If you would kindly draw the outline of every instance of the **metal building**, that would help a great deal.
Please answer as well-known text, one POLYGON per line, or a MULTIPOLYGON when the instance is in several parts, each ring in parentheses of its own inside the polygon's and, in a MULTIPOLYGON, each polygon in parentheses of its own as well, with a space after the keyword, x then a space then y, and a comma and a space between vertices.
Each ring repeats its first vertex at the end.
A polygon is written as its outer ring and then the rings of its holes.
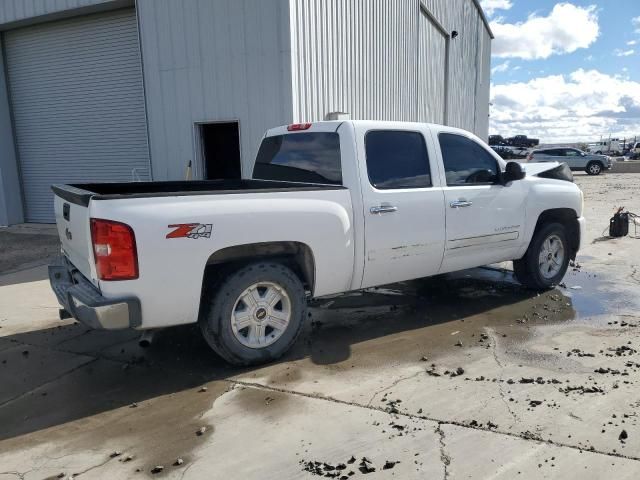
POLYGON ((231 178, 249 174, 261 138, 266 128, 287 123, 322 120, 330 112, 348 112, 352 118, 437 122, 464 128, 486 139, 488 131, 490 53, 492 34, 477 0, 136 0, 0 0, 0 224, 53 221, 51 184, 90 181, 164 180, 184 178, 187 163, 192 162, 193 178, 231 178))

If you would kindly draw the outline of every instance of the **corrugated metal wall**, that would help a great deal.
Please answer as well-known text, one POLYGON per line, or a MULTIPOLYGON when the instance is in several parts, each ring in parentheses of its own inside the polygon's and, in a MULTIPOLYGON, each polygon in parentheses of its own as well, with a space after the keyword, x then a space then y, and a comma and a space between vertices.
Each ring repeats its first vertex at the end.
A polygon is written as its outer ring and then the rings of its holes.
POLYGON ((69 10, 97 5, 100 4, 113 2, 113 0, 0 0, 0 24, 8 23, 45 15, 53 14, 69 10))
POLYGON ((447 39, 425 12, 421 11, 419 25, 419 57, 417 62, 419 71, 417 84, 418 100, 418 114, 417 119, 420 121, 445 124, 446 73, 446 61, 447 39))
MULTIPOLYGON (((421 54, 429 40, 420 35, 420 0, 291 0, 292 60, 294 103, 294 119, 298 121, 323 119, 329 111, 347 111, 356 119, 439 121, 439 115, 431 107, 437 94, 429 90, 421 93, 418 66, 426 71, 442 65, 442 42, 433 38, 441 47, 427 47, 434 53, 428 65, 421 64, 421 54), (425 98, 430 104, 428 108, 422 104, 425 98)), ((486 139, 488 122, 481 119, 488 111, 489 85, 485 73, 489 67, 490 39, 475 3, 471 0, 427 0, 422 3, 448 33, 455 29, 459 36, 449 41, 449 61, 447 119, 449 125, 467 129, 486 139), (486 45, 478 42, 487 40, 486 45)))
POLYGON ((292 118, 288 0, 255 1, 251 0, 182 1, 166 0, 137 0, 144 71, 153 176, 155 180, 182 178, 188 160, 195 160, 196 143, 195 122, 238 120, 240 124, 241 150, 244 174, 249 174, 262 136, 267 128, 289 122, 292 118))
POLYGON ((423 5, 448 32, 457 31, 459 36, 449 41, 449 62, 448 125, 466 129, 473 132, 481 138, 488 139, 488 123, 489 105, 491 38, 474 0, 421 0, 423 5))
POLYGON ((332 111, 348 111, 354 119, 417 120, 418 104, 416 92, 417 74, 417 32, 419 13, 417 0, 313 0, 303 1, 291 0, 294 102, 294 118, 299 121, 323 119, 326 113, 332 111))

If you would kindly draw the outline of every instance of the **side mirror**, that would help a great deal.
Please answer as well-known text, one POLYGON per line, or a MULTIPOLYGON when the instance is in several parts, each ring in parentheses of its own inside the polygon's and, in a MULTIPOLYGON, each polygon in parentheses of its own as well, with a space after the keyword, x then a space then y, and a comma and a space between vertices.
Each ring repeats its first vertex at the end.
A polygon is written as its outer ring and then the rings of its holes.
POLYGON ((523 179, 525 176, 525 172, 520 163, 511 161, 506 164, 505 171, 503 175, 503 183, 507 183, 523 179))

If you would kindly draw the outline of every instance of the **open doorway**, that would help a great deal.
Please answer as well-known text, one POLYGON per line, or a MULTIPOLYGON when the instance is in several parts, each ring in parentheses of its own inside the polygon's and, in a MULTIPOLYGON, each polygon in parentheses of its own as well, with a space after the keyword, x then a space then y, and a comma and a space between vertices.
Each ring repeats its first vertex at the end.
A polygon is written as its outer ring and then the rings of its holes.
POLYGON ((208 180, 213 179, 237 179, 241 178, 239 122, 214 122, 212 123, 201 123, 197 125, 201 144, 201 149, 203 161, 203 178, 208 180))

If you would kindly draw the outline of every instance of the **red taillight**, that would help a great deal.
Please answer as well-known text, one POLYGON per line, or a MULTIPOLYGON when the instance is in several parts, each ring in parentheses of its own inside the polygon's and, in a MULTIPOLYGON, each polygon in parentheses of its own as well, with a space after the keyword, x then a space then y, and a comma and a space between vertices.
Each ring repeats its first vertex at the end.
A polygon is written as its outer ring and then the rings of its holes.
POLYGON ((288 125, 287 130, 290 131, 298 131, 305 130, 309 129, 312 125, 312 123, 300 123, 296 124, 292 124, 288 125))
POLYGON ((533 158, 533 153, 529 153, 526 158, 528 160, 526 161, 531 161, 533 158))
POLYGON ((138 278, 138 263, 135 236, 131 227, 123 223, 108 220, 91 218, 90 223, 93 249, 98 279, 110 281, 115 280, 130 280, 138 278))

